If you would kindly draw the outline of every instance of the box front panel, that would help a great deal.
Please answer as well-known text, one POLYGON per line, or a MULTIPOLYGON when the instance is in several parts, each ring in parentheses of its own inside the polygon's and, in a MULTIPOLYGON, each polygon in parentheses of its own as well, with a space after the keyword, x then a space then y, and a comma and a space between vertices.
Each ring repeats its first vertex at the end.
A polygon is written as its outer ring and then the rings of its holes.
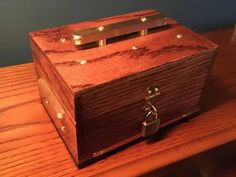
POLYGON ((149 70, 131 79, 125 79, 110 85, 105 86, 96 91, 92 91, 84 95, 83 99, 83 103, 92 103, 97 106, 91 109, 85 105, 83 107, 83 132, 81 132, 80 141, 82 143, 80 149, 82 153, 80 154, 82 159, 89 159, 98 154, 102 154, 120 145, 128 139, 136 138, 141 136, 141 127, 147 113, 144 111, 145 103, 145 97, 146 89, 151 86, 155 86, 159 88, 160 92, 159 96, 152 100, 152 104, 157 108, 159 117, 161 121, 161 126, 164 126, 170 123, 188 116, 199 110, 199 105, 198 105, 201 92, 208 74, 214 53, 202 53, 201 55, 180 61, 167 64, 160 67, 149 70), (116 109, 112 109, 113 105, 125 104, 123 103, 126 102, 129 104, 116 109), (101 115, 99 110, 104 108, 104 103, 108 107, 103 112, 101 115), (99 98, 105 98, 100 101, 99 98), (131 103, 129 99, 134 100, 131 103), (90 100, 85 100, 89 98, 90 100))

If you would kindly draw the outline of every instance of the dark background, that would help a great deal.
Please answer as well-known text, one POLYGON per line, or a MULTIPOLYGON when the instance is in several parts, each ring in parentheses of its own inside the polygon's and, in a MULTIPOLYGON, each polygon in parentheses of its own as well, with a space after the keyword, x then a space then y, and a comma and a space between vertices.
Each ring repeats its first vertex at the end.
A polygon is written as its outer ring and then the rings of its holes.
POLYGON ((22 63, 31 62, 31 54, 28 39, 28 32, 35 30, 72 23, 105 17, 144 9, 156 9, 170 17, 198 32, 201 32, 224 27, 231 26, 236 23, 236 0, 0 0, 0 66, 5 66, 18 64, 22 63))

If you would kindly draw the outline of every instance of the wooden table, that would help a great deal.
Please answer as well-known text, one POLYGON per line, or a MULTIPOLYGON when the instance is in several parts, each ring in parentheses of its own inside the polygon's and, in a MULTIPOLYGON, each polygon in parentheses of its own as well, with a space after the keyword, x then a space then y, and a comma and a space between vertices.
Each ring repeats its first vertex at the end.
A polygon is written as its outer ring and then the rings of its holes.
MULTIPOLYGON (((75 165, 39 100, 38 92, 34 68, 32 63, 7 67, 0 69, 0 176, 89 176, 93 175, 104 176, 141 176, 145 174, 152 177, 154 171, 165 171, 165 168, 161 168, 175 162, 188 158, 186 163, 192 163, 188 159, 201 156, 201 152, 211 152, 210 149, 220 146, 220 150, 216 150, 219 156, 223 158, 224 154, 232 153, 232 156, 236 154, 235 146, 236 134, 236 36, 236 30, 232 28, 224 29, 203 34, 220 46, 218 57, 215 61, 209 81, 202 98, 202 109, 199 115, 181 122, 177 123, 162 130, 155 136, 144 141, 138 140, 130 145, 125 147, 105 158, 89 166, 79 170, 75 165), (230 147, 226 151, 224 147, 230 147)), ((212 166, 208 158, 208 166, 212 166)), ((234 169, 229 174, 236 173, 234 169)), ((205 170, 204 174, 210 175, 205 170)), ((211 170, 211 175, 216 176, 211 170)))

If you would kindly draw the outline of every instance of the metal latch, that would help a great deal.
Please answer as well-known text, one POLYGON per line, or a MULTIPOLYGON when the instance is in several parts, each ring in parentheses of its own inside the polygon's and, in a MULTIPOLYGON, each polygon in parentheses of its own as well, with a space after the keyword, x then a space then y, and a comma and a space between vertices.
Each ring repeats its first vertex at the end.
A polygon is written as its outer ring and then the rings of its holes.
POLYGON ((158 117, 158 113, 157 109, 151 102, 152 99, 161 94, 158 88, 156 87, 151 87, 147 89, 146 94, 145 101, 146 103, 145 108, 146 116, 144 122, 142 122, 142 135, 143 137, 147 137, 152 135, 158 131, 159 130, 160 120, 158 117))

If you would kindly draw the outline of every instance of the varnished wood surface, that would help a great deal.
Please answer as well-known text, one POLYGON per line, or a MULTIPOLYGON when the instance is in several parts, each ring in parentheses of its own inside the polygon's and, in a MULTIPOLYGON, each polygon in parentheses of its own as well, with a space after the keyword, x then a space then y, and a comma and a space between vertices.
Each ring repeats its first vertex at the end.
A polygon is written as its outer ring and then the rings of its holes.
POLYGON ((178 162, 174 163, 162 168, 154 170, 142 175, 139 175, 139 177, 172 177, 170 176, 179 177, 235 177, 236 155, 235 151, 236 147, 236 141, 234 141, 210 150, 193 156, 191 157, 178 162))
MULTIPOLYGON (((213 60, 215 57, 217 45, 171 19, 168 17, 168 25, 164 28, 148 32, 148 35, 142 36, 138 35, 114 42, 101 47, 97 47, 82 49, 74 45, 74 41, 72 38, 61 40, 61 36, 71 36, 71 31, 78 30, 85 27, 83 23, 69 25, 41 30, 30 33, 30 39, 34 62, 36 71, 39 77, 47 81, 67 113, 64 119, 66 121, 64 125, 57 124, 56 114, 49 110, 49 106, 45 106, 58 130, 61 134, 61 127, 67 127, 62 135, 74 158, 80 164, 93 158, 94 154, 106 153, 124 144, 141 136, 141 125, 145 118, 146 114, 143 107, 145 106, 145 92, 150 86, 154 86, 158 87, 161 93, 155 101, 151 101, 158 110, 158 114, 160 119, 160 127, 164 126, 199 111, 199 99, 213 60), (71 117, 73 124, 76 120, 77 126, 65 126, 70 120, 71 117), (77 132, 78 143, 75 138, 71 138, 71 141, 64 137, 75 137, 77 136, 69 132, 77 132), (77 143, 79 150, 75 151, 75 146, 77 143), (77 130, 70 130, 71 127, 77 130), (131 47, 135 45, 135 50, 131 47)), ((139 19, 149 14, 154 14, 157 12, 150 10, 127 14, 86 22, 85 23, 96 28, 99 26, 104 26, 106 31, 104 24, 112 24, 132 19, 139 19)), ((147 22, 140 23, 149 23, 149 16, 147 16, 147 22)), ((115 35, 119 34, 118 28, 115 35)))
POLYGON ((86 91, 86 89, 93 88, 98 86, 102 87, 118 81, 123 78, 131 78, 135 77, 135 74, 146 71, 152 68, 173 62, 177 62, 195 56, 210 54, 216 49, 216 45, 185 27, 177 23, 171 19, 168 19, 168 23, 169 27, 149 34, 145 36, 137 36, 128 40, 122 40, 118 42, 111 43, 102 47, 95 47, 87 49, 78 49, 74 44, 72 37, 73 31, 94 27, 104 26, 105 25, 143 17, 152 14, 156 14, 155 10, 146 10, 143 11, 115 16, 96 20, 41 30, 30 33, 30 38, 33 43, 40 48, 41 52, 45 55, 55 72, 62 79, 58 82, 65 82, 67 87, 76 95, 86 91), (136 46, 137 50, 132 50, 132 46, 136 46), (85 59, 86 63, 81 64, 85 59), (65 41, 60 40, 64 37, 65 41), (180 38, 176 37, 180 34, 180 38))
POLYGON ((219 53, 212 70, 208 85, 203 95, 202 102, 202 110, 199 115, 187 121, 173 125, 163 130, 154 137, 145 141, 137 142, 130 146, 96 163, 82 169, 77 169, 46 113, 39 101, 38 90, 36 86, 34 69, 32 64, 28 64, 1 68, 0 73, 0 172, 0 176, 89 176, 93 175, 106 176, 136 176, 147 173, 161 167, 226 143, 236 139, 236 65, 235 58, 236 54, 235 50, 236 46, 232 28, 204 34, 210 39, 220 45, 219 53))
POLYGON ((83 113, 84 115, 82 136, 79 137, 79 141, 83 141, 83 146, 78 148, 84 152, 80 155, 86 157, 91 157, 93 153, 102 150, 106 152, 113 148, 116 144, 126 140, 131 137, 141 137, 141 126, 145 116, 144 105, 145 105, 144 98, 145 89, 152 85, 157 85, 161 93, 156 99, 152 100, 152 102, 158 109, 158 115, 161 121, 160 126, 162 127, 180 119, 183 119, 199 110, 199 97, 206 79, 212 59, 211 57, 207 56, 207 58, 197 57, 188 60, 168 67, 164 67, 160 70, 156 69, 153 73, 148 76, 143 77, 133 80, 131 80, 125 84, 117 83, 115 89, 110 89, 114 92, 115 98, 121 92, 123 96, 123 99, 113 98, 113 94, 107 92, 106 97, 102 95, 105 99, 99 99, 93 92, 94 99, 84 100, 84 108, 83 113), (120 108, 112 110, 113 106, 113 101, 115 109, 118 104, 114 101, 121 102, 129 101, 137 98, 137 102, 134 102, 120 108), (107 111, 101 115, 96 115, 96 113, 101 113, 101 110, 107 111), (124 89, 124 85, 129 85, 131 86, 124 89), (86 104, 90 101, 90 105, 86 104), (126 90, 129 88, 130 91, 126 90))

